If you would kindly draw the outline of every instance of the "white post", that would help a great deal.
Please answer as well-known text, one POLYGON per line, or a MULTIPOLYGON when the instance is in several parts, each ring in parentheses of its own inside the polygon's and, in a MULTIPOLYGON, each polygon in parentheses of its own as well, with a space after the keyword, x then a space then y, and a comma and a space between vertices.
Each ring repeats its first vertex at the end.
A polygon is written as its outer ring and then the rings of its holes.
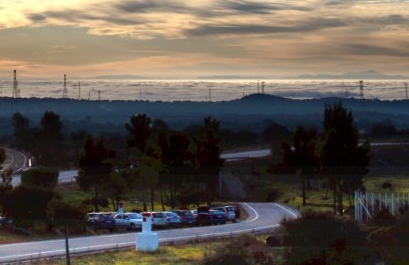
POLYGON ((366 220, 367 222, 369 218, 368 209, 368 192, 366 192, 365 195, 365 201, 366 215, 366 220))
POLYGON ((392 193, 391 196, 391 214, 394 215, 394 209, 395 211, 394 206, 394 193, 392 193))
POLYGON ((355 189, 354 194, 354 219, 357 220, 357 197, 356 199, 357 195, 357 191, 355 189))
POLYGON ((143 216, 142 228, 142 232, 136 234, 136 249, 142 251, 155 251, 158 249, 159 243, 158 237, 158 233, 152 233, 152 213, 144 213, 143 216))

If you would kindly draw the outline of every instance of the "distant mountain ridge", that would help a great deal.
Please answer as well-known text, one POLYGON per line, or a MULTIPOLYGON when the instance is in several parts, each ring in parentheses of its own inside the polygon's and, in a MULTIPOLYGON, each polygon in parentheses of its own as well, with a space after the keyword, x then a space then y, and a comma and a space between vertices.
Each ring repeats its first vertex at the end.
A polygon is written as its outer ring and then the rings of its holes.
POLYGON ((372 70, 367 70, 369 71, 357 72, 349 72, 341 74, 318 74, 310 75, 312 74, 299 75, 294 78, 298 79, 393 79, 401 80, 404 79, 409 79, 409 77, 408 76, 398 75, 390 75, 382 73, 372 70))

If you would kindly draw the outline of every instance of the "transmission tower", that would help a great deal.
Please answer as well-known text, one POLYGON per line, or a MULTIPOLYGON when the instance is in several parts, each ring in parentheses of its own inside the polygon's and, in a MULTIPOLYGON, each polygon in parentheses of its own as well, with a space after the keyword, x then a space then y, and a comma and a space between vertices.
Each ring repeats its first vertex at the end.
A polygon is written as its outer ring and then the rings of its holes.
POLYGON ((359 83, 360 87, 360 91, 359 96, 360 94, 360 99, 363 99, 364 97, 364 85, 363 80, 360 80, 359 83))
POLYGON ((67 94, 66 79, 66 74, 64 74, 64 83, 63 94, 63 98, 67 98, 67 94))
POLYGON ((20 97, 20 92, 18 87, 17 72, 18 71, 14 70, 13 88, 13 98, 17 98, 20 97))
POLYGON ((81 85, 79 80, 78 82, 78 100, 82 99, 81 98, 81 85))

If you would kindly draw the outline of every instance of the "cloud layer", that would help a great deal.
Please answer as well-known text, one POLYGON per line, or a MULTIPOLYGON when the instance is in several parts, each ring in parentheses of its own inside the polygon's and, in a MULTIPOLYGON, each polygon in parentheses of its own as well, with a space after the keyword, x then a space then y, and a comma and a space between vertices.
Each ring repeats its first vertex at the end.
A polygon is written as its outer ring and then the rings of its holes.
POLYGON ((26 0, 22 1, 3 1, 0 5, 0 73, 10 72, 10 62, 15 62, 15 67, 33 73, 53 74, 52 68, 60 70, 65 68, 78 74, 114 72, 161 76, 198 76, 209 74, 258 74, 273 77, 305 73, 336 72, 373 69, 391 73, 404 73, 408 69, 409 1, 330 0, 284 1, 217 0, 183 1, 177 0, 79 1, 26 0))

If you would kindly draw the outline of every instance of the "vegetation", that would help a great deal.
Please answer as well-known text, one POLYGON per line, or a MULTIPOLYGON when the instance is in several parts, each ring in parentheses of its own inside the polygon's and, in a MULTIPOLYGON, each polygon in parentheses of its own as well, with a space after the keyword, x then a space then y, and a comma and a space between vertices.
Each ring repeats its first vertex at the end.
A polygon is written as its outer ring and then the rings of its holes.
MULTIPOLYGON (((103 135, 95 137, 86 131, 79 130, 69 136, 65 135, 64 127, 58 114, 46 112, 40 122, 41 127, 30 128, 28 119, 17 112, 13 117, 14 130, 13 145, 33 153, 42 167, 24 172, 21 186, 11 188, 10 172, 3 172, 0 187, 0 201, 3 214, 16 218, 19 225, 35 230, 39 222, 43 222, 45 232, 50 228, 60 228, 77 233, 83 233, 83 227, 77 226, 87 210, 116 210, 120 201, 129 201, 137 199, 143 203, 143 210, 150 208, 181 207, 203 203, 211 204, 220 198, 217 185, 218 171, 227 169, 220 158, 221 149, 227 145, 233 147, 242 142, 257 145, 263 141, 246 141, 250 138, 268 141, 276 156, 269 160, 251 160, 244 174, 237 173, 241 165, 234 165, 231 172, 238 175, 245 184, 248 200, 280 201, 299 208, 305 215, 296 221, 284 221, 281 242, 284 250, 278 257, 262 242, 253 238, 241 238, 214 249, 206 249, 190 260, 173 259, 161 256, 162 263, 178 262, 212 264, 224 264, 231 260, 241 260, 245 264, 298 264, 311 264, 318 262, 344 263, 363 263, 373 260, 372 246, 386 256, 393 252, 382 248, 381 241, 385 239, 394 243, 400 228, 405 233, 403 219, 391 218, 381 232, 378 227, 365 229, 338 217, 348 212, 345 207, 353 190, 376 186, 384 190, 396 189, 398 185, 390 178, 381 180, 365 179, 370 165, 369 155, 374 155, 374 150, 369 150, 369 142, 359 144, 359 135, 351 112, 339 104, 326 105, 322 130, 312 127, 297 126, 294 132, 271 121, 266 121, 266 127, 262 134, 255 136, 254 132, 245 131, 237 132, 222 130, 220 121, 209 117, 204 118, 203 124, 189 127, 182 131, 172 130, 163 120, 153 120, 145 114, 133 115, 124 127, 125 136, 103 135), (56 171, 49 169, 55 165, 66 166, 62 161, 74 158, 80 170, 77 181, 68 192, 56 186, 56 171), (258 250, 254 252, 249 251, 248 245, 255 245, 258 250), (328 190, 332 191, 332 205, 328 194, 328 190), (319 209, 318 213, 306 210, 312 208, 319 209), (320 244, 310 248, 312 242, 320 244), (68 152, 58 152, 60 147, 68 152), (332 209, 333 213, 324 212, 332 209)), ((108 259, 115 260, 121 255, 113 253, 108 259)), ((380 219, 392 216, 386 213, 376 217, 380 219)), ((369 132, 377 137, 383 137, 373 131, 369 132)), ((126 253, 130 259, 136 259, 132 254, 126 253)), ((391 125, 383 130, 392 132, 391 125)), ((154 254, 160 257, 162 250, 154 254)))

